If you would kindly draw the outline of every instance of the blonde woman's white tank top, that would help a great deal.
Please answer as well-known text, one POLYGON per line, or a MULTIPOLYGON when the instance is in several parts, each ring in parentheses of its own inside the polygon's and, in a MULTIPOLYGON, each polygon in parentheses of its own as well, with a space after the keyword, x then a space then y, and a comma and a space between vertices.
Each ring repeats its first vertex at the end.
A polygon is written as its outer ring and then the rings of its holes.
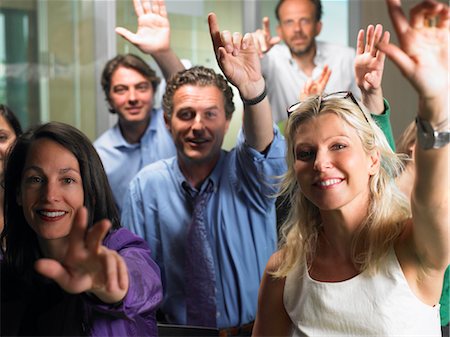
POLYGON ((439 304, 433 307, 423 303, 414 295, 408 285, 393 248, 386 259, 386 266, 378 273, 371 276, 364 272, 348 280, 340 282, 320 282, 312 279, 305 268, 298 266, 291 270, 286 279, 283 297, 285 307, 294 325, 293 336, 378 336, 382 337, 397 336, 421 337, 426 336, 441 336, 440 325, 439 304))

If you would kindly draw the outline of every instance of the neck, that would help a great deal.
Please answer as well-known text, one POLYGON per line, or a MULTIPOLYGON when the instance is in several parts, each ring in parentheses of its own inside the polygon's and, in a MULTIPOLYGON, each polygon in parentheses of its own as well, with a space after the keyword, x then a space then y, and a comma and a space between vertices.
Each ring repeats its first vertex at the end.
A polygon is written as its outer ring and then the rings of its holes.
POLYGON ((189 184, 194 188, 199 189, 202 184, 211 173, 216 165, 220 157, 220 153, 214 160, 210 160, 207 162, 198 163, 190 161, 183 160, 179 155, 178 158, 178 163, 181 171, 189 184))
POLYGON ((316 50, 317 50, 315 42, 314 43, 309 49, 304 52, 295 54, 291 52, 292 57, 297 64, 300 69, 308 76, 312 76, 313 71, 315 67, 314 59, 316 55, 316 50))
POLYGON ((139 143, 145 132, 150 122, 150 116, 149 118, 141 122, 128 122, 121 120, 119 120, 119 127, 123 137, 129 144, 139 143))

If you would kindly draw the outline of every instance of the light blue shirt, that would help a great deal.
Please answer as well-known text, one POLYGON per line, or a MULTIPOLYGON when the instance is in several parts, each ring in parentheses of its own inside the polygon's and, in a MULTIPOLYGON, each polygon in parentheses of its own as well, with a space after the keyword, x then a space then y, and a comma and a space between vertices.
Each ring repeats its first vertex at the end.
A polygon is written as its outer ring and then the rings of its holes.
POLYGON ((126 141, 121 132, 118 124, 108 130, 93 143, 101 159, 107 175, 114 197, 117 206, 120 212, 123 202, 123 198, 126 193, 129 184, 132 179, 143 167, 158 160, 172 157, 176 154, 176 150, 172 138, 165 125, 163 117, 163 111, 160 109, 153 109, 149 125, 139 143, 131 144, 126 141))
MULTIPOLYGON (((211 174, 203 184, 201 191, 206 187, 208 181, 213 181, 214 191, 208 203, 206 213, 206 222, 210 237, 216 270, 217 311, 216 315, 219 328, 238 326, 255 320, 259 284, 269 257, 276 249, 277 241, 274 194, 277 190, 275 177, 286 172, 284 136, 275 128, 275 137, 267 153, 262 154, 246 145, 241 131, 235 148, 228 152, 222 151, 219 161, 211 174)), ((187 229, 192 216, 186 191, 182 186, 187 183, 179 167, 176 157, 162 160, 146 167, 131 181, 122 212, 122 224, 146 240, 151 247, 152 257, 160 266, 164 291, 162 309, 168 322, 178 324, 186 324, 186 312, 184 282, 184 273, 185 249, 187 229)))

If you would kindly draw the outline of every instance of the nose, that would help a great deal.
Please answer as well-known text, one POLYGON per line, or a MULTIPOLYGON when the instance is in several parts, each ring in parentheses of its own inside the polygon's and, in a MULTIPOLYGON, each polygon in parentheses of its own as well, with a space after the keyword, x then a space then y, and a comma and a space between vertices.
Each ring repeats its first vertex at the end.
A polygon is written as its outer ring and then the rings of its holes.
POLYGON ((59 187, 56 182, 47 181, 42 190, 42 198, 47 201, 58 201, 60 198, 60 192, 59 187))
POLYGON ((128 100, 130 104, 134 104, 137 103, 137 99, 135 90, 132 87, 129 91, 128 100))
POLYGON ((193 119, 192 130, 195 131, 202 131, 204 128, 204 122, 202 118, 201 114, 196 114, 195 118, 193 119))
POLYGON ((314 161, 314 170, 321 172, 325 171, 327 169, 332 167, 331 159, 329 155, 324 151, 317 151, 314 161))

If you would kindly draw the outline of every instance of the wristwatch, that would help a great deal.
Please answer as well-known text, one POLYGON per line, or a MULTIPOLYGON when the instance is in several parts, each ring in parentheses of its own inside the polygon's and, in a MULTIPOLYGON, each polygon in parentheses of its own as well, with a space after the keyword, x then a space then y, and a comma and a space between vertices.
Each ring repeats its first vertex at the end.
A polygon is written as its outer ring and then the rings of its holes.
POLYGON ((416 119, 417 133, 418 143, 422 149, 426 149, 425 150, 434 148, 435 149, 440 148, 446 145, 450 142, 450 131, 439 131, 435 130, 429 122, 418 117, 416 119))

